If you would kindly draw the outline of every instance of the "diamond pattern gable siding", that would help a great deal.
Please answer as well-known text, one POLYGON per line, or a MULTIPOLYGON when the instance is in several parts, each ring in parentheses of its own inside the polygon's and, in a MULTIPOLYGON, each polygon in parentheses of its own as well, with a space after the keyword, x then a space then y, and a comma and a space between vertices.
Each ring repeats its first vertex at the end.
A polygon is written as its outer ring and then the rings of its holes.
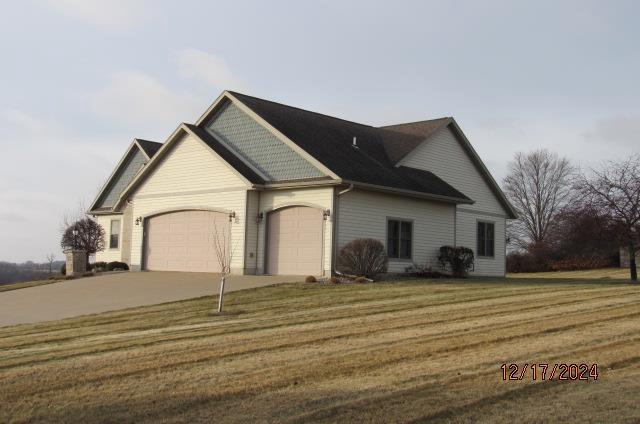
POLYGON ((144 164, 146 160, 143 154, 136 148, 132 154, 130 154, 119 173, 113 180, 110 186, 102 197, 102 199, 97 206, 98 208, 103 207, 112 207, 114 206, 123 190, 127 187, 144 164))
POLYGON ((205 127, 223 141, 263 173, 272 181, 303 179, 324 176, 320 171, 270 132, 229 101, 213 118, 205 127))

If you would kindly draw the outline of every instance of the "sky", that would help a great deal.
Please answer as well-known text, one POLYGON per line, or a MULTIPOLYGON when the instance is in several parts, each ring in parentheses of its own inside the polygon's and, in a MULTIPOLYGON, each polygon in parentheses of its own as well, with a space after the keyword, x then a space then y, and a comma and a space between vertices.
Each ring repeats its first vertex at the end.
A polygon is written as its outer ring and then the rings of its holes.
POLYGON ((225 88, 374 126, 453 115, 498 182, 505 176, 508 162, 516 152, 548 147, 584 169, 640 151, 640 25, 640 2, 634 1, 303 1, 253 1, 38 0, 2 1, 0 28, 0 261, 43 261, 49 252, 63 258, 59 243, 63 215, 77 214, 81 205, 89 206, 134 137, 164 142, 180 122, 194 122, 225 88))

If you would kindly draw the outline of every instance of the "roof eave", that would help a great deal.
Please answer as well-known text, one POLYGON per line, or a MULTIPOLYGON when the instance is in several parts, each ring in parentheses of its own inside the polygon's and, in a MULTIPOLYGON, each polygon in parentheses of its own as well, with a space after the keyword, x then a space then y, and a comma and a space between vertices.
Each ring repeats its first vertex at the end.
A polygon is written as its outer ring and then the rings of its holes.
POLYGON ((100 215, 120 215, 124 213, 122 212, 111 209, 109 210, 90 210, 86 212, 85 213, 89 215, 99 216, 100 215))
POLYGON ((138 140, 134 138, 126 150, 124 155, 122 156, 114 169, 101 188, 94 200, 91 204, 89 211, 95 210, 97 204, 104 194, 105 191, 115 176, 117 174, 134 147, 138 148, 147 158, 146 154, 136 141, 138 140))
POLYGON ((449 124, 453 126, 455 132, 463 142, 463 145, 471 156, 473 161, 479 169, 494 193, 498 198, 500 202, 505 209, 510 219, 518 219, 518 214, 514 207, 511 204, 502 191, 500 187, 484 164, 480 157, 464 133, 455 120, 456 119, 451 118, 451 122, 449 124))
POLYGON ((345 182, 341 179, 333 179, 327 176, 328 177, 323 177, 301 180, 292 180, 261 184, 252 184, 252 188, 262 190, 274 190, 304 187, 319 187, 340 185, 345 182))
POLYGON ((391 187, 359 182, 350 180, 343 180, 343 183, 352 184, 356 187, 373 191, 376 191, 418 198, 456 204, 474 204, 475 200, 467 199, 421 192, 412 190, 402 189, 391 187))
POLYGON ((118 200, 112 209, 118 210, 132 189, 138 183, 141 178, 149 172, 149 169, 152 169, 158 161, 158 158, 163 156, 165 151, 170 148, 173 143, 170 143, 176 136, 182 132, 187 132, 182 122, 169 136, 163 145, 142 169, 138 173, 129 184, 122 192, 118 200))

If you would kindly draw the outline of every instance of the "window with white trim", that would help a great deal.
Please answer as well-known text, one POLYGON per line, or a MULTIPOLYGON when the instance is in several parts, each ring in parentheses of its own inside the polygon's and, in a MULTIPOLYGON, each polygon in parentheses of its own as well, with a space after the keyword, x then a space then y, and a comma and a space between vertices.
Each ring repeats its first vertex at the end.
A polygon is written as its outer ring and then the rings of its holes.
POLYGON ((411 221, 407 221, 392 219, 387 220, 387 253, 389 258, 396 259, 412 259, 412 238, 413 226, 411 221))
POLYGON ((120 224, 120 220, 118 219, 116 220, 111 220, 110 227, 110 231, 109 248, 114 249, 120 248, 119 247, 119 242, 120 224))
POLYGON ((485 222, 479 221, 477 224, 477 256, 486 257, 494 257, 495 253, 495 226, 493 222, 485 222))

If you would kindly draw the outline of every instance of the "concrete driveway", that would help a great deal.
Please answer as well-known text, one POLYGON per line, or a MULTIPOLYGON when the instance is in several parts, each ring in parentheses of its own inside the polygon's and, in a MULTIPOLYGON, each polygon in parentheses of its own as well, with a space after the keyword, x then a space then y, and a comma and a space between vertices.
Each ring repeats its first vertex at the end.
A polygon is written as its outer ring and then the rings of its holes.
MULTIPOLYGON (((0 327, 18 324, 54 320, 95 313, 181 300, 219 293, 219 275, 206 273, 160 272, 123 272, 94 277, 84 278, 22 289, 0 292, 0 327)), ((295 276, 232 276, 227 280, 226 292, 259 287, 280 283, 301 281, 305 277, 295 276)))

